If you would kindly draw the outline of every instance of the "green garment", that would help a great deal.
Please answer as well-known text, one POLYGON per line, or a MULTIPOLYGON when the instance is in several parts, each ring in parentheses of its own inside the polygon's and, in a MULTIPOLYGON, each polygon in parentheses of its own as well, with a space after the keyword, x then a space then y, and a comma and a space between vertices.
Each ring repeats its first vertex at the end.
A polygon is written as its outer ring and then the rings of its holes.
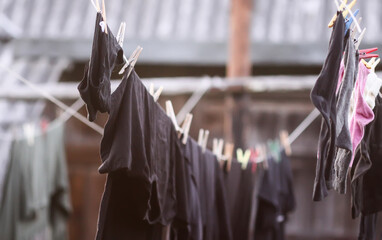
POLYGON ((68 179, 64 145, 64 128, 62 124, 51 128, 45 133, 36 136, 32 145, 26 139, 16 140, 12 143, 11 157, 4 185, 4 190, 2 202, 0 209, 0 239, 13 240, 63 240, 68 238, 67 229, 67 219, 71 210, 68 179))

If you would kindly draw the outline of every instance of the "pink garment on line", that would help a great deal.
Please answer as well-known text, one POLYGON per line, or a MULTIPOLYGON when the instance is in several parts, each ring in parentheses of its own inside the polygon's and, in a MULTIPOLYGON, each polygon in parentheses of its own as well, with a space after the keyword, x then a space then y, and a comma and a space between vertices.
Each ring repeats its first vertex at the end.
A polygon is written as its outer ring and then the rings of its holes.
MULTIPOLYGON (((359 68, 357 80, 355 84, 354 95, 355 108, 350 121, 350 130, 353 148, 353 154, 361 141, 364 135, 364 127, 371 122, 374 118, 374 113, 365 100, 363 96, 364 91, 368 75, 369 75, 370 71, 362 62, 359 62, 359 68)), ((350 166, 352 166, 355 154, 354 154, 351 161, 350 166)))
POLYGON ((342 59, 340 66, 339 73, 338 82, 336 90, 336 94, 338 94, 339 89, 343 79, 345 67, 344 64, 344 60, 342 59))

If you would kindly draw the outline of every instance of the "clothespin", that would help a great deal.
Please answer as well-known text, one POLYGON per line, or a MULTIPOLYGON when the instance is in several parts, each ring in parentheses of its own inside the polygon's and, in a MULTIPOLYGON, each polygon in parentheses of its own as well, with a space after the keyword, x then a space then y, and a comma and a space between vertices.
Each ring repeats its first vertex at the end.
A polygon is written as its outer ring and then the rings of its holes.
POLYGON ((234 144, 232 143, 227 142, 225 145, 224 151, 224 155, 226 159, 227 162, 226 169, 228 172, 230 171, 232 163, 232 157, 234 148, 234 144))
MULTIPOLYGON (((338 11, 340 11, 345 10, 342 13, 344 18, 346 18, 346 17, 351 10, 352 7, 356 4, 357 0, 353 0, 349 5, 345 5, 347 4, 347 0, 344 0, 339 7, 338 11)), ((335 14, 332 18, 328 25, 329 28, 333 27, 335 22, 337 18, 337 14, 335 14)))
MULTIPOLYGON (((357 32, 355 28, 357 27, 354 25, 353 26, 351 29, 351 38, 354 39, 355 39, 355 36, 357 32)), ((360 25, 362 21, 362 17, 358 18, 358 22, 360 25)), ((356 40, 353 41, 356 42, 356 40)))
MULTIPOLYGON (((102 1, 102 13, 103 21, 105 25, 105 33, 108 34, 107 20, 106 15, 105 1, 103 0, 102 1)), ((97 4, 98 2, 98 0, 97 0, 97 4)))
POLYGON ((96 2, 95 4, 94 0, 90 0, 92 1, 91 2, 96 11, 99 12, 101 11, 100 8, 98 0, 95 0, 96 2))
POLYGON ((124 38, 125 34, 126 23, 125 22, 121 22, 117 35, 117 37, 116 38, 120 46, 123 47, 124 38))
POLYGON ((199 131, 198 140, 198 145, 201 146, 202 146, 203 142, 204 134, 204 129, 200 129, 199 131))
POLYGON ((161 87, 155 92, 154 91, 154 83, 151 83, 149 89, 150 96, 151 94, 155 102, 158 100, 163 90, 163 86, 159 86, 161 87))
POLYGON ((34 143, 35 132, 35 128, 33 124, 34 123, 26 123, 23 125, 24 135, 25 137, 29 146, 32 146, 34 143))
POLYGON ((279 134, 280 138, 280 141, 284 149, 287 156, 289 156, 293 153, 292 152, 289 140, 289 135, 287 131, 286 130, 282 130, 282 132, 281 130, 279 134))
POLYGON ((217 157, 217 158, 219 161, 222 160, 222 153, 223 149, 224 141, 225 140, 221 139, 214 138, 213 141, 213 152, 217 157))
POLYGON ((379 57, 379 55, 377 54, 369 54, 378 50, 378 48, 369 48, 371 49, 367 49, 359 50, 359 58, 362 59, 366 59, 375 57, 379 57))
POLYGON ((137 61, 139 56, 141 53, 143 49, 142 47, 138 46, 137 47, 126 62, 125 63, 125 64, 121 69, 119 72, 120 75, 124 73, 125 69, 128 67, 130 67, 130 69, 127 76, 129 76, 137 61))
MULTIPOLYGON (((349 16, 349 17, 345 19, 345 36, 346 34, 350 28, 354 20, 353 16, 349 16)), ((356 17, 358 15, 359 11, 359 9, 357 9, 354 13, 354 17, 356 17)))
POLYGON ((189 113, 186 116, 186 117, 182 125, 183 134, 182 143, 185 144, 187 143, 190 127, 192 121, 193 115, 189 113))
POLYGON ((167 102, 166 100, 166 113, 170 118, 177 132, 181 134, 182 133, 183 133, 182 129, 179 126, 176 120, 176 118, 173 107, 172 103, 169 99, 167 102))
POLYGON ((365 61, 367 60, 361 59, 361 61, 368 69, 372 69, 371 68, 376 59, 374 56, 369 62, 365 61))
POLYGON ((362 41, 366 31, 366 29, 365 27, 359 36, 355 41, 355 49, 358 50, 361 42, 362 41))
MULTIPOLYGON (((328 25, 329 29, 330 28, 334 26, 334 22, 335 22, 337 18, 337 14, 335 14, 332 18, 328 25)), ((343 0, 341 4, 337 10, 340 11, 344 8, 347 3, 348 0, 343 0)))
POLYGON ((374 74, 376 66, 380 63, 380 58, 379 58, 374 62, 373 62, 370 69, 372 73, 373 72, 374 74))
POLYGON ((209 130, 205 130, 204 133, 204 135, 202 143, 202 151, 205 152, 207 145, 209 134, 209 130))
POLYGON ((242 169, 246 169, 247 165, 248 164, 251 152, 248 148, 244 153, 243 150, 240 148, 238 148, 236 152, 237 156, 237 160, 242 164, 242 169))

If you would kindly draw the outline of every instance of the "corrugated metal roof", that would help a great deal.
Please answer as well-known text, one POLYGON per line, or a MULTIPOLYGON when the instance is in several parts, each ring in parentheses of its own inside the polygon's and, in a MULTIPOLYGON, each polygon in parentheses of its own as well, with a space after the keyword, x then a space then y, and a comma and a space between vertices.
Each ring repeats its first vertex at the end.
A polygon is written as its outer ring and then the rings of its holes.
MULTIPOLYGON (((167 62, 212 63, 225 63, 227 56, 226 52, 229 26, 229 14, 230 4, 229 0, 105 0, 108 24, 115 33, 121 21, 126 21, 126 42, 128 50, 133 50, 138 43, 150 52, 143 52, 141 61, 167 62), (168 53, 172 51, 177 54, 168 53)), ((60 55, 66 54, 70 57, 84 60, 89 57, 92 35, 94 30, 95 10, 89 0, 3 0, 0 6, 3 15, 22 30, 20 41, 29 41, 28 44, 21 43, 20 54, 33 55, 42 54, 53 56, 55 51, 50 48, 45 52, 43 46, 55 47, 60 55), (33 50, 39 44, 44 45, 33 50), (37 42, 30 39, 38 39, 37 42)), ((277 56, 267 59, 267 53, 260 51, 265 48, 275 47, 278 52, 283 48, 291 47, 297 49, 297 55, 308 56, 307 62, 321 62, 323 57, 323 49, 327 44, 330 31, 326 26, 336 9, 334 2, 330 0, 254 0, 251 36, 253 44, 252 56, 255 63, 260 62, 277 61, 277 56)), ((382 17, 378 12, 382 7, 382 2, 378 0, 359 1, 354 9, 359 8, 363 19, 362 25, 368 29, 364 42, 365 45, 379 44, 382 37, 381 25, 382 17)), ((0 37, 7 37, 10 31, 4 31, 7 27, 0 23, 0 37)), ((300 63, 291 57, 285 56, 281 54, 280 59, 300 63)))

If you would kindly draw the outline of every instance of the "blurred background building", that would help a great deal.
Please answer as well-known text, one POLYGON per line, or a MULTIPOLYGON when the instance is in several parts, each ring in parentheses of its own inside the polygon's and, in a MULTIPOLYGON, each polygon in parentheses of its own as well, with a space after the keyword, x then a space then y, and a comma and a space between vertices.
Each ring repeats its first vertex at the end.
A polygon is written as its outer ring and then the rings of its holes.
MULTIPOLYGON (((327 24, 337 9, 332 0, 253 0, 246 8, 240 9, 250 16, 248 46, 240 46, 249 57, 250 75, 243 74, 226 78, 229 64, 241 64, 242 58, 230 60, 229 47, 235 33, 230 31, 233 9, 231 0, 105 0, 108 24, 116 35, 121 20, 126 22, 126 31, 124 43, 125 56, 129 56, 137 45, 143 46, 143 51, 136 66, 136 71, 147 83, 154 82, 156 87, 165 86, 159 102, 163 104, 168 99, 172 100, 176 113, 193 97, 187 104, 194 116, 190 135, 196 138, 200 128, 210 129, 210 137, 232 138, 237 147, 252 147, 269 139, 278 137, 279 130, 293 131, 313 109, 309 94, 326 56, 330 33, 327 24), (227 96, 234 98, 233 107, 227 107, 227 96), (245 83, 234 87, 227 83, 245 83), (227 130, 227 122, 232 124, 233 128, 227 130)), ((0 64, 13 70, 70 105, 79 98, 76 86, 82 78, 84 66, 90 55, 96 12, 89 0, 1 0, 0 5, 0 64)), ((287 225, 288 239, 354 239, 358 231, 358 223, 350 218, 350 197, 332 194, 322 202, 313 203, 311 199, 316 160, 316 153, 320 121, 316 120, 292 145, 293 154, 292 159, 297 208, 287 225)), ((70 230, 70 239, 94 239, 99 205, 106 177, 97 172, 100 164, 99 147, 101 135, 72 117, 66 124, 66 145, 73 209, 69 224, 70 230)), ((44 116, 55 116, 57 108, 21 83, 10 73, 0 70, 0 125, 3 132, 11 126, 38 119, 44 116)), ((382 16, 378 13, 382 7, 382 2, 378 0, 359 0, 355 8, 362 10, 362 25, 368 29, 361 48, 382 46, 382 16)), ((103 126, 108 118, 105 114, 97 118, 97 124, 103 126)), ((83 106, 79 112, 86 117, 86 110, 83 106)), ((121 77, 116 73, 113 78, 117 80, 121 77)))

